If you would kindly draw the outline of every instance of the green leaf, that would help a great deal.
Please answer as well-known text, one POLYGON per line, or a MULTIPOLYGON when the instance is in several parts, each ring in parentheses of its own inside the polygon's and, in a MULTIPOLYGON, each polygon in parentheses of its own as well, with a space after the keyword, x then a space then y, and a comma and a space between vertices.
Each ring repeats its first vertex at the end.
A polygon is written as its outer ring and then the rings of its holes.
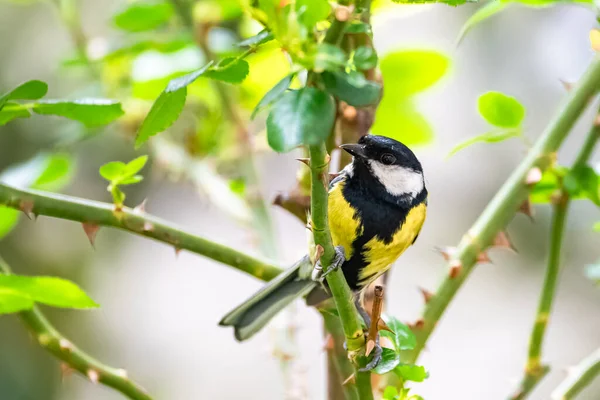
POLYGON ((305 27, 311 28, 315 26, 317 22, 327 19, 331 11, 331 6, 327 0, 296 0, 295 4, 296 6, 296 12, 298 15, 298 19, 305 27))
POLYGON ((393 333, 385 330, 380 332, 381 335, 386 337, 390 339, 394 345, 397 351, 407 350, 411 350, 415 348, 416 344, 416 338, 414 334, 410 328, 406 325, 402 323, 394 317, 386 317, 386 323, 390 329, 394 331, 393 333))
POLYGON ((368 46, 360 46, 355 50, 353 58, 354 64, 358 70, 366 70, 374 68, 377 66, 378 59, 377 55, 375 51, 372 47, 368 46))
POLYGON ((530 192, 530 198, 532 203, 541 204, 550 202, 553 194, 560 190, 560 184, 557 176, 560 173, 555 169, 549 169, 543 172, 542 179, 533 186, 530 192))
POLYGON ((19 219, 19 211, 8 207, 0 206, 0 240, 10 233, 14 228, 17 224, 19 219))
POLYGON ((229 57, 222 60, 214 67, 207 70, 204 74, 205 77, 236 84, 244 81, 249 72, 249 65, 247 61, 233 57, 229 57))
POLYGON ((251 120, 253 120, 256 116, 260 110, 270 105, 278 99, 289 87, 295 74, 293 73, 288 75, 281 80, 266 93, 256 106, 253 111, 251 115, 251 120))
POLYGON ((267 137, 270 146, 277 152, 287 152, 302 144, 310 145, 319 143, 327 138, 331 132, 335 118, 335 103, 332 97, 319 89, 311 87, 306 87, 299 90, 286 92, 274 105, 267 119, 267 137))
POLYGON ((124 175, 125 167, 126 169, 126 164, 122 162, 118 161, 114 161, 106 164, 100 167, 99 172, 102 177, 109 181, 115 181, 124 175))
POLYGON ((321 76, 327 91, 339 99, 353 106, 360 107, 376 104, 381 99, 382 89, 378 83, 367 80, 362 73, 355 71, 348 74, 338 71, 333 72, 323 72, 321 76))
POLYGON ((525 115, 525 108, 519 101, 512 97, 499 92, 490 91, 480 96, 478 100, 478 106, 479 112, 482 116, 488 122, 493 125, 504 128, 514 128, 519 127, 525 115))
POLYGON ((374 134, 386 136, 392 138, 401 142, 408 146, 421 145, 431 142, 434 136, 432 128, 423 115, 415 107, 413 103, 410 99, 398 99, 389 94, 386 87, 382 100, 377 108, 376 113, 375 122, 371 130, 374 134))
POLYGON ((256 35, 242 41, 236 45, 240 47, 253 46, 257 46, 268 42, 274 39, 274 35, 266 29, 261 31, 256 35))
POLYGON ((347 61, 347 57, 343 50, 336 46, 326 43, 321 43, 317 49, 314 61, 314 66, 313 68, 315 72, 332 71, 338 70, 346 65, 347 61))
POLYGON ((34 301, 28 296, 13 290, 6 288, 0 287, 0 315, 5 314, 14 313, 32 309, 34 306, 34 301))
POLYGON ((410 364, 400 364, 395 368, 394 372, 401 378, 405 381, 421 382, 428 378, 428 374, 424 367, 410 364))
POLYGON ((450 6, 456 6, 461 5, 467 3, 477 2, 479 0, 393 0, 394 2, 404 4, 428 4, 441 3, 446 4, 450 6))
POLYGON ((31 80, 21 84, 11 91, 0 96, 0 111, 8 100, 36 100, 41 98, 45 96, 47 92, 48 88, 47 83, 37 80, 31 80))
POLYGON ((148 156, 147 155, 143 155, 131 161, 125 166, 123 174, 126 177, 131 177, 135 175, 144 168, 148 160, 148 156))
POLYGON ((5 107, 0 110, 0 126, 4 125, 13 120, 19 118, 27 118, 31 116, 30 111, 26 107, 14 102, 6 102, 5 107))
POLYGON ((593 226, 592 230, 593 229, 596 232, 600 232, 600 222, 596 222, 593 226))
POLYGON ((477 25, 498 13, 506 8, 510 4, 505 1, 498 1, 494 0, 479 8, 465 23, 462 27, 457 40, 457 47, 462 41, 467 33, 477 25))
POLYGON ((151 30, 167 22, 172 16, 174 11, 170 2, 165 1, 143 2, 137 2, 129 3, 124 10, 114 16, 114 23, 120 29, 132 32, 138 32, 151 30))
POLYGON ((400 361, 400 357, 397 351, 383 347, 382 350, 382 359, 373 370, 376 374, 382 375, 393 370, 397 367, 400 361))
POLYGON ((580 195, 588 198, 597 205, 600 205, 600 199, 598 191, 599 189, 599 179, 594 169, 586 165, 583 166, 575 167, 568 172, 564 178, 563 183, 565 190, 572 196, 576 196, 580 195))
POLYGON ((51 191, 58 190, 69 182, 72 173, 73 165, 72 157, 65 153, 58 153, 48 156, 47 163, 45 168, 32 185, 33 188, 42 190, 51 191))
POLYGON ((93 127, 108 124, 112 122, 124 114, 120 103, 115 101, 102 99, 83 99, 74 101, 54 100, 44 100, 34 104, 33 109, 36 113, 44 115, 55 115, 64 117, 81 122, 87 127, 93 127))
POLYGON ((69 281, 60 278, 52 277, 36 277, 13 275, 0 275, 0 288, 11 290, 30 297, 33 301, 57 307, 68 308, 95 308, 99 306, 84 292, 76 285, 69 281))
POLYGON ((401 97, 411 96, 428 88, 437 82, 446 72, 449 66, 449 60, 446 56, 434 51, 416 50, 403 50, 386 54, 381 60, 380 67, 385 85, 384 101, 386 96, 401 97))
POLYGON ((397 400, 399 395, 397 388, 393 386, 387 386, 384 391, 382 397, 383 400, 397 400))
POLYGON ((455 154, 459 151, 474 144, 483 142, 488 143, 494 143, 506 140, 507 139, 519 136, 521 135, 521 131, 518 129, 503 129, 503 130, 487 132, 483 134, 473 137, 467 139, 457 145, 449 152, 448 157, 449 157, 455 154))
POLYGON ((372 33, 370 24, 360 21, 353 21, 345 27, 345 32, 351 34, 365 33, 369 35, 373 34, 372 33))
POLYGON ((121 180, 119 180, 118 184, 121 185, 129 185, 138 183, 142 181, 144 177, 140 175, 133 175, 135 176, 128 177, 121 180))

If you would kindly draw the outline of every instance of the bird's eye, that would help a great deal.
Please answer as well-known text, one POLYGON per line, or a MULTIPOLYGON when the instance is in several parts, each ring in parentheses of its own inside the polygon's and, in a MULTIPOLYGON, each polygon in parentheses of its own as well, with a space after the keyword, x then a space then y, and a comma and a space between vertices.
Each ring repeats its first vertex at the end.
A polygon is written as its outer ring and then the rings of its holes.
POLYGON ((386 165, 391 165, 395 163, 396 161, 396 157, 391 154, 387 153, 381 156, 381 162, 386 165))

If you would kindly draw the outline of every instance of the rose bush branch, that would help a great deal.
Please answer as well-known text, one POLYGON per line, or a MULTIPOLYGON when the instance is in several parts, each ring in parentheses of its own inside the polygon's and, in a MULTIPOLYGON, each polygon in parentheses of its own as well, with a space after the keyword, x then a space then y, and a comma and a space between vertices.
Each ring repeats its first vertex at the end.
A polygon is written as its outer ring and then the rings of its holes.
POLYGON ((567 377, 554 391, 551 396, 552 400, 569 400, 574 398, 579 393, 594 379, 600 374, 600 349, 598 349, 591 354, 570 370, 567 377))
POLYGON ((553 162, 554 155, 580 115, 589 103, 590 99, 597 93, 600 82, 600 58, 596 56, 578 83, 569 94, 561 109, 547 127, 525 158, 503 185, 471 228, 462 238, 457 249, 448 255, 450 268, 448 274, 426 305, 421 317, 414 329, 417 340, 416 348, 405 353, 403 358, 407 362, 415 362, 433 330, 456 293, 474 268, 481 253, 493 244, 494 239, 506 226, 519 208, 528 198, 530 186, 526 181, 531 170, 536 174, 544 170, 553 162))
POLYGON ((80 222, 89 226, 107 226, 127 231, 163 242, 172 245, 177 250, 184 249, 204 256, 232 267, 260 279, 267 281, 278 275, 282 270, 269 262, 258 259, 223 245, 189 233, 163 220, 148 214, 143 211, 124 207, 120 211, 116 211, 114 205, 62 195, 39 191, 19 189, 5 185, 0 184, 0 205, 6 206, 20 210, 29 215, 41 215, 80 222))
MULTIPOLYGON (((549 366, 541 364, 541 357, 544 339, 555 294, 557 281, 560 268, 560 256, 567 213, 570 203, 569 194, 562 188, 554 202, 548 262, 536 316, 530 339, 528 356, 523 379, 517 390, 509 399, 514 400, 525 399, 549 371, 549 366)), ((572 169, 585 166, 589 159, 595 146, 600 138, 600 128, 595 121, 593 126, 590 130, 583 145, 574 162, 572 169)))
MULTIPOLYGON (((42 347, 66 364, 69 368, 79 372, 94 383, 101 383, 118 391, 133 400, 152 400, 146 391, 128 377, 126 370, 106 366, 81 350, 58 332, 48 321, 44 314, 35 306, 32 310, 19 312, 20 319, 33 336, 42 347)), ((0 256, 0 274, 11 274, 11 270, 8 264, 0 256)))

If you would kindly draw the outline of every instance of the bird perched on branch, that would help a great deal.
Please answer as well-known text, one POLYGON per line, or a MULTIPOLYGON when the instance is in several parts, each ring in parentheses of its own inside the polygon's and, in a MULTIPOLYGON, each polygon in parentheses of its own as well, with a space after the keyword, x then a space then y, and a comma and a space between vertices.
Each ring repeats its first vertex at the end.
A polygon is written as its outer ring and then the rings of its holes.
MULTIPOLYGON (((405 250, 415 242, 426 216, 427 194, 421 164, 412 151, 402 143, 384 136, 366 135, 355 144, 346 144, 339 146, 352 155, 353 159, 330 184, 328 199, 328 220, 333 243, 336 247, 336 258, 330 268, 341 267, 349 286, 357 295, 357 304, 367 325, 368 314, 360 306, 360 294, 371 283, 384 274, 405 250)), ((279 275, 249 299, 226 315, 219 325, 235 327, 235 338, 241 341, 249 338, 266 325, 271 318, 297 298, 306 296, 308 305, 315 305, 329 296, 325 288, 317 283, 325 278, 320 272, 318 263, 314 270, 309 256, 305 256, 290 268, 279 275)))

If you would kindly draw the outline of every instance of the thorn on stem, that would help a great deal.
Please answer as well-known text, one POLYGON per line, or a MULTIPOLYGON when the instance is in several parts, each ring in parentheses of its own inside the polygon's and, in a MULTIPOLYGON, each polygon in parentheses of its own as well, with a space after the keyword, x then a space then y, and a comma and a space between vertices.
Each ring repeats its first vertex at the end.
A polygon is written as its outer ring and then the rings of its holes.
POLYGON ((68 340, 64 338, 61 338, 59 341, 59 347, 64 351, 70 351, 74 348, 73 347, 72 343, 68 340))
POLYGON ((480 252, 477 257, 477 262, 482 263, 493 263, 486 252, 480 252))
POLYGON ((378 322, 377 327, 378 331, 384 330, 389 332, 394 333, 394 331, 388 326, 384 320, 380 318, 378 322))
POLYGON ((154 226, 151 222, 147 221, 146 221, 143 226, 143 231, 146 232, 150 232, 154 230, 154 226))
POLYGON ((530 186, 535 184, 539 182, 542 178, 542 172, 540 168, 538 167, 532 167, 528 172, 526 176, 525 183, 530 186))
POLYGON ((423 328, 425 323, 426 322, 422 319, 418 319, 413 323, 408 323, 407 326, 412 330, 418 330, 423 328))
POLYGON ((141 214, 145 213, 146 209, 146 207, 147 199, 144 199, 138 206, 134 207, 133 212, 137 214, 141 214))
POLYGON ((83 222, 82 225, 84 231, 91 245, 95 248, 95 240, 98 230, 99 232, 100 226, 94 223, 87 222, 83 222))
POLYGON ((19 210, 23 212, 26 215, 28 219, 32 220, 36 217, 33 213, 34 204, 33 201, 29 200, 22 200, 19 204, 19 210))
POLYGON ((419 290, 423 296, 425 304, 429 303, 429 302, 434 295, 433 294, 433 293, 424 288, 420 287, 419 286, 419 290))
POLYGON ((560 79, 560 81, 566 91, 570 92, 573 88, 575 83, 567 81, 560 79))
POLYGON ((182 249, 179 247, 174 247, 175 255, 177 257, 178 257, 182 249))
POLYGON ((304 164, 308 166, 309 168, 310 166, 310 159, 308 158, 298 158, 295 160, 299 161, 304 164))
POLYGON ((500 231, 495 237, 493 242, 492 245, 493 247, 504 248, 508 249, 516 253, 518 252, 512 243, 506 231, 500 231))
POLYGON ((98 371, 93 369, 89 369, 86 374, 88 378, 92 383, 97 384, 99 381, 100 376, 98 371))
POLYGON ((315 248, 315 255, 314 262, 317 263, 321 258, 324 253, 324 248, 319 244, 317 244, 315 248))
POLYGON ((456 252, 457 249, 454 247, 450 247, 446 246, 448 247, 437 247, 435 248, 443 257, 445 261, 450 261, 452 257, 456 252))
POLYGON ((355 374, 353 374, 346 378, 342 384, 344 386, 346 386, 348 384, 354 384, 356 383, 355 374))
POLYGON ((333 337, 331 334, 327 334, 323 347, 323 350, 326 351, 331 351, 333 350, 335 346, 335 342, 333 337))
POLYGON ((450 265, 449 276, 452 280, 453 279, 459 276, 462 270, 462 265, 460 261, 461 260, 453 260, 450 265))
POLYGON ((116 371, 116 375, 123 379, 128 379, 128 375, 126 370, 124 369, 119 369, 116 371))
POLYGON ((518 212, 520 212, 524 214, 530 218, 533 223, 534 217, 534 212, 532 204, 530 198, 528 197, 521 205, 518 210, 518 212))

